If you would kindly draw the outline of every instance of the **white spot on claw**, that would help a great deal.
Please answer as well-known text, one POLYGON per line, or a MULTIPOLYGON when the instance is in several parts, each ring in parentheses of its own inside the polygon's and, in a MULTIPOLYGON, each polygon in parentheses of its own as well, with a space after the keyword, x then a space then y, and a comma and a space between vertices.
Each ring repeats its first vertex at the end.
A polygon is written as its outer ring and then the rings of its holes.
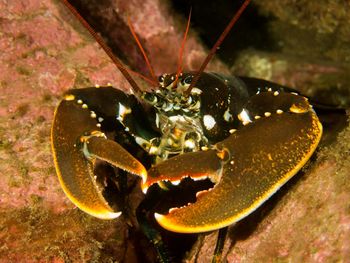
POLYGON ((119 104, 119 111, 117 119, 120 121, 123 121, 125 116, 126 115, 131 113, 131 109, 127 107, 120 103, 119 104))
POLYGON ((226 122, 229 122, 233 120, 233 117, 229 110, 230 110, 228 107, 227 109, 224 113, 223 117, 226 122))
POLYGON ((90 117, 92 118, 96 118, 97 117, 95 112, 93 111, 90 112, 90 117))
POLYGON ((267 117, 271 116, 271 113, 270 112, 266 112, 263 114, 267 117))
POLYGON ((216 124, 216 122, 214 118, 212 117, 214 116, 208 115, 204 115, 203 120, 204 125, 207 130, 211 130, 216 124))
POLYGON ((246 109, 244 109, 241 111, 242 112, 238 114, 238 118, 243 124, 249 122, 251 122, 251 120, 246 109))

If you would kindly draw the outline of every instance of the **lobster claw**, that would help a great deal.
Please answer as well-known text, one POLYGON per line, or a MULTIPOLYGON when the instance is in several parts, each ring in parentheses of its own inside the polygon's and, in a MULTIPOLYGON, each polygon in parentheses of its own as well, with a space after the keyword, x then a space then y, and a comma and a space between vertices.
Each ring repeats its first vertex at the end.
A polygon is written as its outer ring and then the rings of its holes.
POLYGON ((139 162, 121 146, 112 140, 108 140, 99 127, 97 120, 91 116, 91 112, 87 109, 87 105, 78 103, 74 95, 70 94, 65 97, 58 106, 55 112, 51 134, 52 148, 56 170, 62 187, 65 193, 72 202, 83 211, 93 216, 103 219, 112 219, 117 217, 122 213, 113 211, 104 198, 101 191, 96 183, 93 169, 96 159, 101 159, 110 163, 117 167, 146 178, 146 171, 143 165, 139 162))
MULTIPOLYGON (((260 117, 239 129, 225 140, 216 144, 213 149, 174 157, 148 170, 148 177, 143 187, 145 189, 155 182, 162 180, 175 181, 187 176, 195 178, 206 176, 218 178, 218 183, 207 192, 198 194, 196 202, 180 208, 170 209, 168 215, 155 214, 156 219, 160 225, 171 231, 185 233, 205 232, 215 230, 233 224, 251 213, 263 203, 294 175, 302 168, 315 150, 320 140, 322 132, 322 126, 313 110, 305 98, 291 94, 287 95, 276 102, 283 101, 278 107, 283 107, 284 113, 273 111, 266 117, 260 117)), ((269 100, 274 101, 273 94, 264 94, 259 97, 253 98, 255 102, 269 100)), ((251 109, 252 112, 263 114, 258 108, 251 109)), ((271 104, 272 109, 277 105, 271 104)))

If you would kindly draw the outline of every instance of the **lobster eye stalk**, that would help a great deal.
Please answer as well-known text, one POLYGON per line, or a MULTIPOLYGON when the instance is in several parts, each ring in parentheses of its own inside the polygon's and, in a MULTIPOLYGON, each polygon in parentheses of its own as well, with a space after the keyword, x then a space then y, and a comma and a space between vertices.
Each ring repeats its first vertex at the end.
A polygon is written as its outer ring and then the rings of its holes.
POLYGON ((209 53, 199 69, 193 79, 188 89, 185 93, 185 95, 187 98, 190 94, 193 87, 195 87, 195 86, 199 79, 201 74, 203 73, 206 67, 214 55, 215 55, 216 51, 222 43, 223 41, 231 30, 242 14, 247 7, 250 2, 250 0, 245 0, 241 7, 240 8, 235 14, 218 39, 214 45, 211 49, 209 53))

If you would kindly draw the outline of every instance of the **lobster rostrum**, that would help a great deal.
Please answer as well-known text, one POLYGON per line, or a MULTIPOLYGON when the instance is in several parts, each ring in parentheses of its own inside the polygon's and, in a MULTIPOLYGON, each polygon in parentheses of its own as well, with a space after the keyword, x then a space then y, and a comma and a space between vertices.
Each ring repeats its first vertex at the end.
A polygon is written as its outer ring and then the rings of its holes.
MULTIPOLYGON (((93 216, 104 219, 114 219, 122 213, 113 210, 104 197, 94 174, 94 166, 98 160, 103 160, 118 168, 142 178, 141 186, 144 193, 155 183, 165 189, 168 183, 176 185, 189 176, 192 180, 208 179, 215 184, 211 189, 204 190, 197 193, 195 202, 181 207, 176 207, 163 214, 155 213, 155 218, 162 227, 171 231, 185 233, 195 233, 219 229, 234 223, 253 212, 304 166, 316 149, 322 134, 322 125, 307 98, 286 87, 259 79, 230 76, 214 73, 204 73, 205 63, 198 72, 166 74, 159 77, 158 88, 151 91, 144 91, 134 88, 133 94, 127 94, 112 87, 93 87, 68 91, 56 109, 52 128, 52 146, 56 169, 62 188, 71 201, 83 211, 93 216), (146 164, 143 156, 148 159, 151 165, 146 164)), ((118 69, 130 80, 127 70, 117 62, 118 69)), ((250 1, 246 1, 235 17, 239 16, 250 1)), ((233 18, 230 25, 225 31, 229 31, 237 19, 233 18)), ((223 34, 218 43, 222 43, 223 34)))

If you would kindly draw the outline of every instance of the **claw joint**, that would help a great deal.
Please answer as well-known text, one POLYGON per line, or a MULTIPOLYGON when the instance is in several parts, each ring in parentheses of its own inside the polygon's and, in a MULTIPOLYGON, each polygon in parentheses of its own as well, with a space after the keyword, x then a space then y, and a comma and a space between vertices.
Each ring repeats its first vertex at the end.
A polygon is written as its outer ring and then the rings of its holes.
POLYGON ((221 145, 216 145, 216 147, 215 147, 217 152, 216 153, 217 157, 225 163, 229 161, 231 158, 231 154, 228 148, 225 147, 221 145))
POLYGON ((90 160, 93 158, 90 153, 88 149, 89 140, 94 137, 98 137, 107 139, 106 135, 103 132, 99 131, 93 131, 88 135, 84 135, 80 137, 80 143, 84 144, 83 145, 82 149, 85 157, 90 160))

